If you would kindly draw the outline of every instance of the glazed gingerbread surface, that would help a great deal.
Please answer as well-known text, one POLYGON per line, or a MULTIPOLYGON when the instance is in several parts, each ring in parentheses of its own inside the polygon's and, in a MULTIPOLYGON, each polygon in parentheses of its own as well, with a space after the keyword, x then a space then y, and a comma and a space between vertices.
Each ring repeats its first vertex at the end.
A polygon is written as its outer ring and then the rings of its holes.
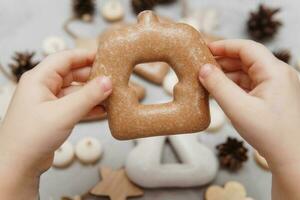
MULTIPOLYGON (((147 80, 153 83, 160 85, 163 81, 168 72, 170 67, 167 63, 163 62, 150 62, 148 63, 140 63, 135 66, 133 70, 133 72, 147 80)), ((119 23, 112 25, 108 28, 102 33, 99 35, 98 40, 102 43, 101 41, 105 41, 108 36, 113 32, 126 27, 130 25, 131 24, 127 23, 121 22, 123 23, 119 23)), ((165 17, 160 17, 159 20, 163 22, 165 21, 165 17)))
POLYGON ((100 41, 97 56, 92 71, 91 78, 101 75, 105 75, 110 77, 113 83, 113 92, 106 102, 110 129, 113 136, 118 139, 129 139, 161 135, 198 132, 207 128, 210 121, 208 101, 208 97, 207 93, 198 80, 198 73, 199 69, 203 64, 208 63, 217 64, 201 36, 201 34, 193 28, 185 24, 175 23, 160 23, 156 15, 150 11, 144 11, 138 17, 138 23, 113 30, 100 41), (127 85, 134 66, 140 63, 151 62, 157 61, 162 61, 170 64, 179 78, 179 82, 174 89, 174 101, 162 104, 146 105, 139 104, 138 99, 134 91, 127 85))

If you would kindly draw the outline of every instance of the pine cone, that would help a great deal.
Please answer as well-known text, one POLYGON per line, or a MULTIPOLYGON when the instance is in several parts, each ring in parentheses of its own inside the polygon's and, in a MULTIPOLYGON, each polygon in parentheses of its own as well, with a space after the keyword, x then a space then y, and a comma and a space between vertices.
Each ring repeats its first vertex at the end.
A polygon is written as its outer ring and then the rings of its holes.
POLYGON ((216 148, 218 151, 218 156, 221 167, 228 169, 232 171, 236 171, 242 167, 243 162, 247 161, 248 158, 247 153, 248 150, 243 146, 243 141, 238 141, 238 140, 234 138, 228 137, 226 142, 222 144, 219 144, 216 148))
POLYGON ((273 9, 261 4, 256 12, 252 12, 250 13, 250 17, 247 23, 249 32, 252 37, 257 40, 261 40, 273 37, 278 31, 279 28, 282 24, 282 22, 278 20, 274 19, 274 15, 278 13, 280 10, 280 8, 277 8, 273 9))
POLYGON ((155 5, 156 5, 157 1, 158 0, 132 0, 131 3, 132 7, 134 11, 137 15, 141 12, 145 10, 152 10, 155 5))
POLYGON ((278 58, 280 60, 286 63, 290 63, 289 62, 291 58, 291 54, 289 50, 279 50, 274 52, 273 51, 274 56, 278 58))
POLYGON ((95 13, 95 0, 73 0, 73 13, 76 18, 86 21, 91 21, 95 13))
POLYGON ((11 69, 12 72, 16 78, 17 82, 21 78, 22 74, 34 68, 39 62, 37 62, 32 60, 35 53, 33 52, 16 52, 14 56, 13 55, 13 59, 15 63, 13 63, 9 65, 11 69))

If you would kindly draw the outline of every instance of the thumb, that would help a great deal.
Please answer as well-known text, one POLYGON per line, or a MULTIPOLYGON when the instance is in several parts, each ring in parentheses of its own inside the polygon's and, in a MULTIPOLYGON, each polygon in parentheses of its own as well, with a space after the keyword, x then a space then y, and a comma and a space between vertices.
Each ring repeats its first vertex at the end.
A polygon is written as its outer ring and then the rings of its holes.
POLYGON ((202 84, 215 99, 229 117, 235 115, 236 115, 235 111, 239 112, 244 106, 245 108, 245 104, 249 99, 248 94, 232 81, 223 73, 221 69, 211 64, 204 64, 200 69, 199 74, 199 78, 202 84))
POLYGON ((102 76, 103 77, 98 77, 92 80, 85 85, 78 91, 70 94, 58 100, 57 101, 55 107, 58 111, 59 116, 57 117, 62 117, 69 120, 69 123, 73 125, 79 121, 89 113, 93 108, 99 104, 104 100, 111 94, 112 90, 112 82, 108 77, 102 76))

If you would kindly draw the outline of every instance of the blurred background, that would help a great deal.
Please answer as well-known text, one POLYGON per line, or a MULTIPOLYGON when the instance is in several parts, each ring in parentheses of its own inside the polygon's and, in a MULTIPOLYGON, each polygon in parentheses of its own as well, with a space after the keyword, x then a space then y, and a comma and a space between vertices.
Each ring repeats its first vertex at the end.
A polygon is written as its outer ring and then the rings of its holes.
MULTIPOLYGON (((183 21, 193 17, 194 25, 207 34, 223 38, 241 38, 257 40, 265 45, 282 59, 297 68, 300 57, 300 41, 298 37, 300 32, 299 19, 300 2, 296 0, 271 0, 267 1, 251 0, 229 0, 225 1, 213 0, 186 0, 186 8, 183 9, 181 1, 167 4, 159 4, 152 7, 159 15, 167 17, 176 21, 183 21), (263 13, 253 16, 252 11, 257 13, 260 4, 264 4, 267 8, 274 9, 281 8, 273 15, 266 19, 263 13), (272 20, 265 23, 261 20, 272 20)), ((10 64, 15 63, 12 58, 16 52, 36 52, 32 59, 37 62, 57 49, 70 49, 78 46, 78 39, 96 39, 101 32, 116 22, 106 21, 110 16, 104 16, 103 6, 110 0, 95 0, 95 7, 92 16, 81 16, 68 24, 67 30, 71 30, 71 34, 66 31, 63 26, 74 14, 71 0, 0 0, 0 62, 6 72, 10 73, 10 64), (49 43, 49 38, 55 38, 57 43, 49 43), (90 17, 94 19, 90 22, 86 22, 90 17)), ((93 136, 100 141, 104 149, 104 155, 98 163, 93 165, 83 165, 75 160, 69 167, 62 169, 52 168, 43 175, 40 186, 41 200, 57 200, 64 196, 80 195, 85 193, 100 180, 97 172, 100 165, 110 166, 115 169, 122 167, 128 154, 134 146, 133 141, 118 141, 112 138, 106 120, 97 120, 78 124, 68 140, 75 145, 79 140, 87 136, 93 136)), ((270 199, 271 183, 271 176, 269 172, 260 168, 253 159, 253 149, 245 143, 248 150, 248 160, 244 164, 242 168, 234 172, 222 169, 218 173, 217 177, 212 184, 222 185, 231 180, 237 180, 245 186, 248 196, 256 200, 270 199)), ((191 200, 202 199, 206 186, 182 189, 146 189, 144 197, 137 198, 142 200, 159 200, 170 199, 179 200, 186 199, 191 200)), ((147 104, 167 101, 173 98, 159 85, 155 85, 133 74, 131 78, 146 88, 146 98, 142 101, 147 104)), ((216 145, 224 142, 229 134, 241 140, 228 121, 224 126, 215 133, 199 133, 199 139, 214 151, 216 145)), ((131 0, 117 0, 121 3, 124 14, 121 20, 125 22, 135 22, 136 14, 133 8, 131 0)), ((167 144, 163 152, 163 162, 174 162, 178 161, 171 149, 167 144)), ((0 88, 8 84, 8 79, 1 73, 0 78, 0 88)), ((4 97, 0 95, 0 106, 4 106, 4 97)), ((106 198, 91 197, 88 199, 104 199, 106 198)), ((20 70, 15 74, 9 74, 12 76, 21 74, 20 70)), ((268 9, 263 10, 268 13, 268 9)))

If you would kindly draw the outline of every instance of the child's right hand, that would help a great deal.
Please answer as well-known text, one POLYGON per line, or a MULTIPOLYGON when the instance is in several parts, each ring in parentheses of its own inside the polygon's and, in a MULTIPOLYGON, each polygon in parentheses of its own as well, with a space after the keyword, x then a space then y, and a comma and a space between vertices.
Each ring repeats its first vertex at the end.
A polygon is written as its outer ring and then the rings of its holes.
POLYGON ((286 199, 293 200, 300 199, 299 184, 300 179, 300 82, 297 73, 293 68, 279 60, 266 48, 262 45, 253 41, 241 40, 225 40, 212 43, 209 46, 214 56, 216 56, 222 70, 218 69, 216 66, 204 65, 200 70, 199 77, 201 82, 216 100, 230 119, 233 125, 241 135, 267 159, 270 168, 273 174, 273 184, 272 191, 273 199, 286 199))

